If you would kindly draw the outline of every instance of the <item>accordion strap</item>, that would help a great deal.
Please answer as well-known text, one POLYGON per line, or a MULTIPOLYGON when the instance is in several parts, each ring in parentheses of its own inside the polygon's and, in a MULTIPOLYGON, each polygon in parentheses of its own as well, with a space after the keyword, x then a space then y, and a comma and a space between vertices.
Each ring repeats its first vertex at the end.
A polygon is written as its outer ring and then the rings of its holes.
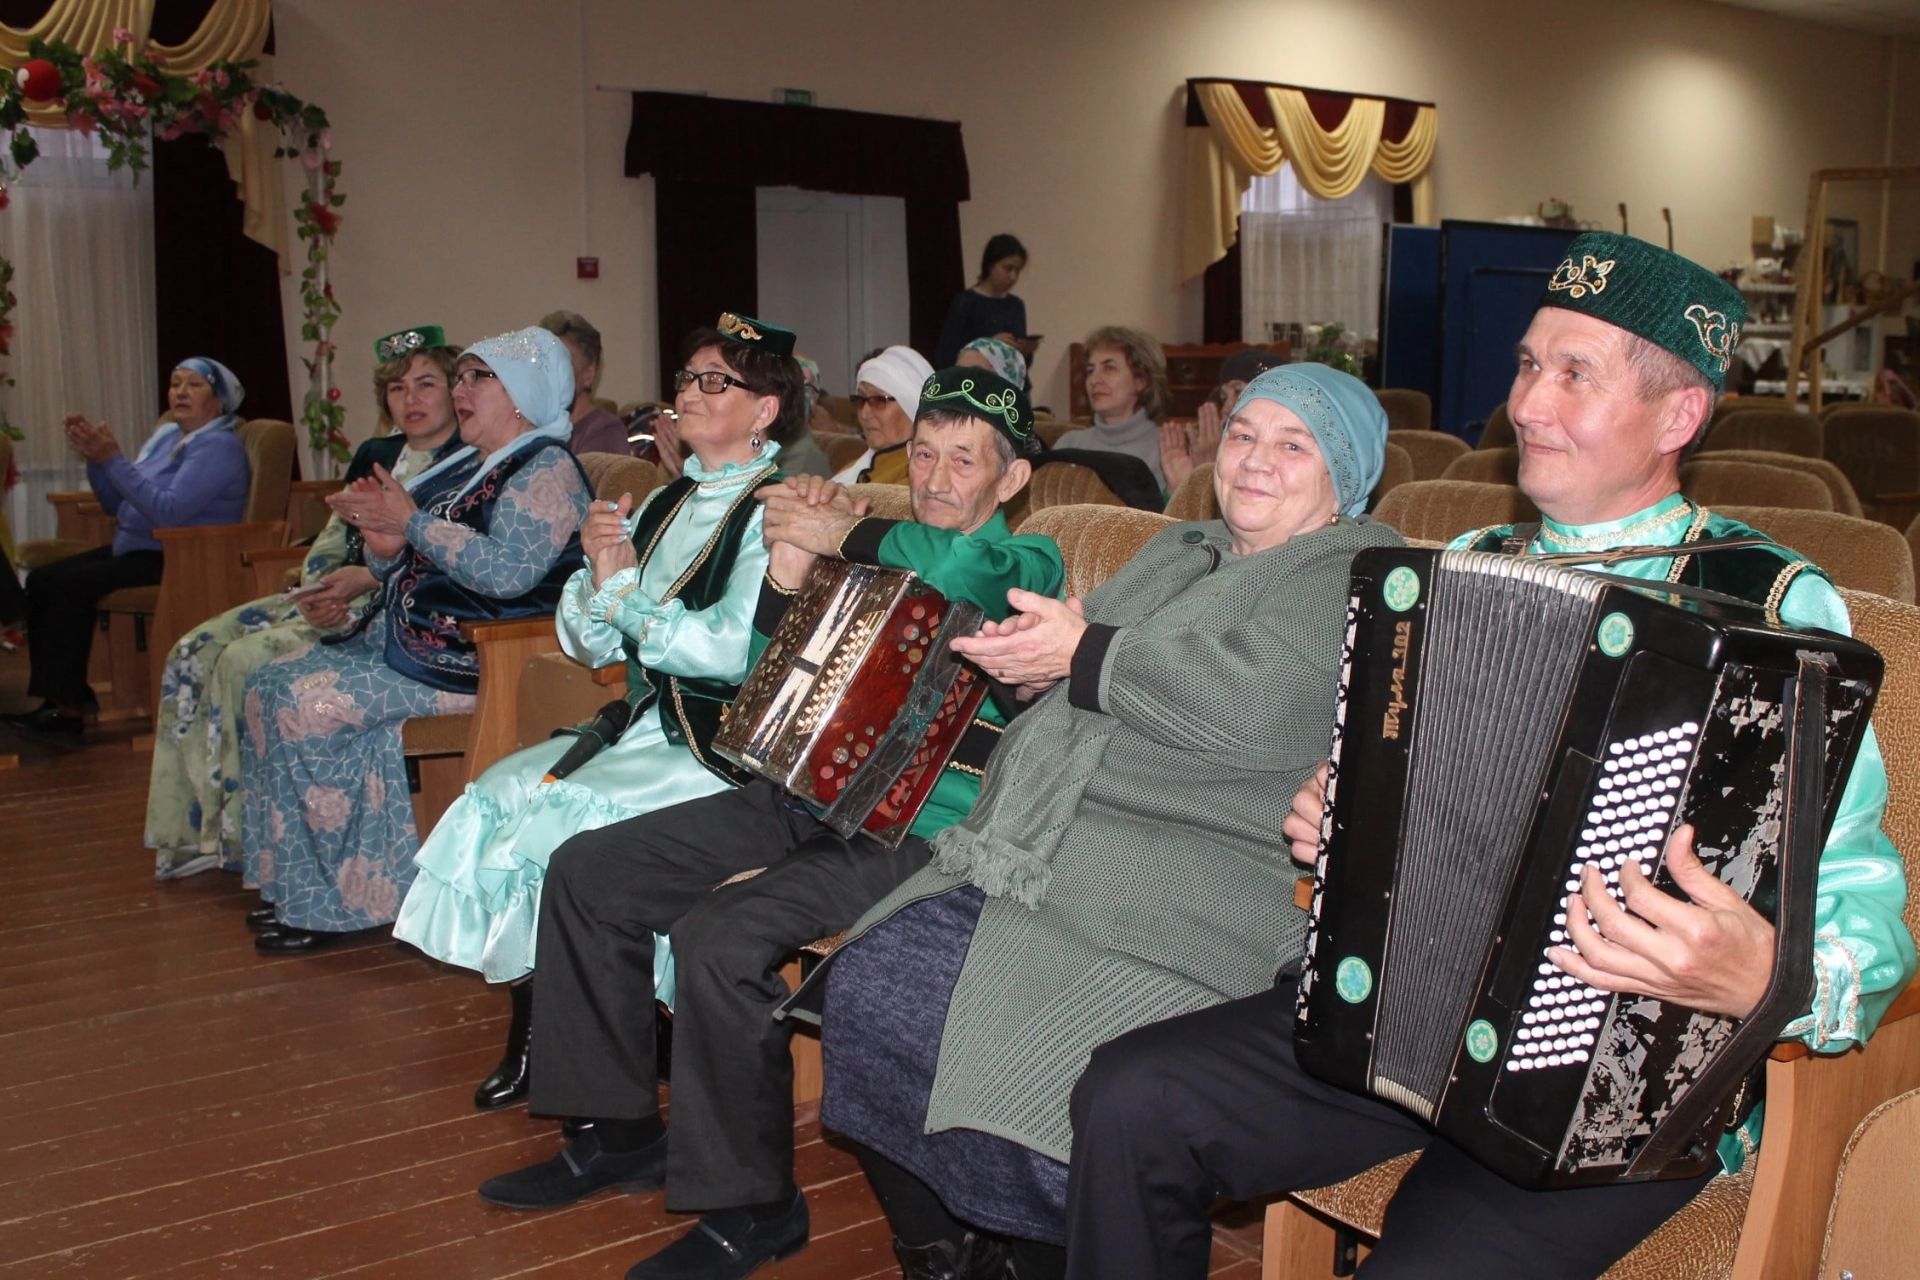
MULTIPOLYGON (((1640 559, 1669 558, 1679 555, 1695 555, 1716 551, 1753 547, 1778 545, 1772 538, 1755 534, 1701 540, 1677 545, 1636 545, 1619 547, 1601 551, 1555 552, 1532 554, 1528 559, 1553 564, 1575 565, 1582 564, 1611 564, 1640 559)), ((1513 535, 1502 543, 1503 551, 1518 538, 1521 549, 1530 542, 1538 525, 1515 527, 1513 535)))

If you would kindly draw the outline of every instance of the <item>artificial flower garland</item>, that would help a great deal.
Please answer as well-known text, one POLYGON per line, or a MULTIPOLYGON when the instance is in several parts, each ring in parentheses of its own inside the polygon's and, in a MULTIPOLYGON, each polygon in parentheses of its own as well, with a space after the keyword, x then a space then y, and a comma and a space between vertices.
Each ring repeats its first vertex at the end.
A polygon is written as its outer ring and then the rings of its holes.
MULTIPOLYGON (((135 53, 132 32, 118 27, 111 49, 92 57, 63 42, 32 41, 28 58, 12 77, 0 76, 0 128, 10 136, 0 163, 0 210, 7 205, 6 185, 38 157, 38 146, 26 128, 28 102, 63 105, 68 126, 99 136, 107 149, 109 171, 128 168, 136 177, 147 168, 151 137, 169 140, 197 133, 213 143, 233 133, 246 111, 278 129, 287 141, 275 147, 275 156, 299 157, 307 175, 307 196, 295 212, 296 233, 307 247, 302 275, 302 340, 311 344, 311 355, 302 357, 310 379, 301 417, 316 463, 324 459, 336 469, 350 457, 340 390, 332 384, 333 345, 330 334, 341 313, 328 278, 328 257, 340 224, 339 162, 330 158, 330 122, 321 107, 253 79, 254 61, 219 61, 190 77, 170 73, 148 49, 135 53)), ((0 356, 8 355, 13 328, 12 266, 0 257, 0 356)), ((22 439, 0 405, 0 431, 22 439)), ((13 386, 14 378, 0 370, 0 387, 13 386)))

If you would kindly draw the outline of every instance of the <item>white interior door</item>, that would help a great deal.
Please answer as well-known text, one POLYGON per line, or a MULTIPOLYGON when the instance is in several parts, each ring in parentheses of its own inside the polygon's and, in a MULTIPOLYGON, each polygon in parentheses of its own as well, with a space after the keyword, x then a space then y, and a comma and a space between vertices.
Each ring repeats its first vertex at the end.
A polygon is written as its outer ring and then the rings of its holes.
POLYGON ((841 395, 851 391, 857 358, 876 347, 907 342, 909 323, 904 199, 896 197, 852 196, 782 188, 762 188, 757 190, 758 316, 796 331, 798 351, 819 363, 827 390, 841 395))

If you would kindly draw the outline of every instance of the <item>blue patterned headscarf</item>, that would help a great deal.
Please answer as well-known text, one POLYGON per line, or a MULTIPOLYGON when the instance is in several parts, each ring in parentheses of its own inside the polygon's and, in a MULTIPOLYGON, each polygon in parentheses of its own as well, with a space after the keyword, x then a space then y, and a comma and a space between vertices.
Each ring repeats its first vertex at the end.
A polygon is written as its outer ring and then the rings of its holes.
POLYGON ((222 405, 224 412, 229 415, 233 414, 244 400, 245 390, 237 376, 221 362, 207 357, 190 357, 179 362, 176 367, 192 371, 207 381, 222 405))
POLYGON ((1028 381, 1027 363, 1023 354, 1014 346, 994 337, 981 337, 968 343, 960 350, 977 352, 987 360, 993 372, 1017 388, 1026 388, 1028 381))
POLYGON ((1319 363, 1298 363, 1270 369, 1257 375, 1247 385, 1233 408, 1236 413, 1253 400, 1269 400, 1295 412, 1311 431, 1331 476, 1342 515, 1361 516, 1382 472, 1388 424, 1385 413, 1373 392, 1360 380, 1319 363))

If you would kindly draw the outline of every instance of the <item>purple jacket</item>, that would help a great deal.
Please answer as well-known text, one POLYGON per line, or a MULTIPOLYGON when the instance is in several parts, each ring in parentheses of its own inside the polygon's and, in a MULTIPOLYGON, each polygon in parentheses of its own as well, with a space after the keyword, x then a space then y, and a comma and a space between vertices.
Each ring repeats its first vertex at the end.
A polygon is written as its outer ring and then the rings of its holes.
POLYGON ((242 520, 250 490, 250 467, 244 446, 235 432, 233 417, 223 415, 182 439, 176 424, 162 424, 135 461, 118 454, 105 464, 88 463, 87 481, 105 510, 117 518, 118 528, 111 548, 116 556, 135 550, 161 550, 160 542, 152 535, 155 528, 232 523, 242 520))
POLYGON ((616 415, 596 405, 590 413, 574 423, 570 446, 574 453, 601 452, 627 455, 633 452, 627 438, 626 423, 616 415))

